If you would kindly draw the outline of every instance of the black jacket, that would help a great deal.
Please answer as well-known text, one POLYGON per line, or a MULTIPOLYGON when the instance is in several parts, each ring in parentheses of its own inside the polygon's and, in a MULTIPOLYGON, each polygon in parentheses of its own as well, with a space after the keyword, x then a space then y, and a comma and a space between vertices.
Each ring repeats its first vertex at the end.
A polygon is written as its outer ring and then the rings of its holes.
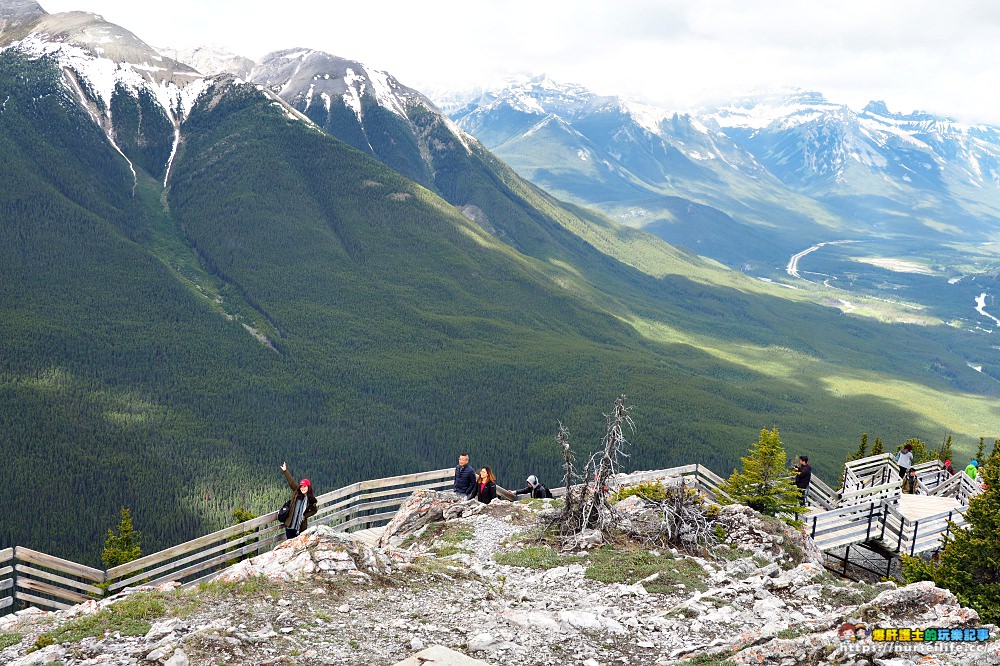
POLYGON ((532 498, 553 498, 552 494, 548 488, 543 484, 539 483, 533 487, 529 485, 524 488, 515 491, 515 495, 521 495, 530 494, 532 498))
POLYGON ((288 517, 283 522, 286 528, 289 527, 294 517, 295 503, 301 499, 305 499, 307 503, 299 529, 300 532, 305 531, 308 525, 307 519, 316 513, 318 509, 317 500, 310 486, 308 495, 302 495, 299 489, 299 485, 287 469, 282 471, 287 483, 293 492, 289 505, 290 509, 288 517))
POLYGON ((497 497, 496 482, 489 482, 482 486, 478 483, 476 483, 477 498, 480 503, 488 504, 497 497))
POLYGON ((796 487, 803 489, 808 488, 811 478, 811 466, 807 463, 799 466, 794 482, 796 487))
POLYGON ((476 474, 469 464, 464 466, 456 466, 454 484, 454 491, 458 494, 468 498, 477 495, 477 489, 476 474))

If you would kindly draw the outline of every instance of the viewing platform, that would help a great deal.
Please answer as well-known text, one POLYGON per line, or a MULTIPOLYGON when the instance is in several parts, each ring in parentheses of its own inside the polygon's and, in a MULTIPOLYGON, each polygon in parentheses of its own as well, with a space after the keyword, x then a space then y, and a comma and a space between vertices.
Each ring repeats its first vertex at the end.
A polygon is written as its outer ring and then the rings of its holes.
MULTIPOLYGON (((852 557, 863 551, 866 561, 878 557, 886 572, 869 567, 861 567, 878 575, 887 575, 892 561, 901 553, 912 555, 938 550, 949 532, 966 524, 964 515, 969 499, 982 492, 981 486, 963 473, 952 475, 944 471, 937 460, 916 465, 919 482, 916 494, 902 494, 898 467, 890 455, 884 454, 845 463, 841 487, 835 491, 814 473, 805 501, 811 510, 802 517, 804 528, 819 548, 847 572, 852 557)), ((106 570, 96 569, 19 546, 0 550, 0 615, 27 605, 58 610, 132 586, 177 582, 187 586, 211 579, 229 564, 269 550, 286 538, 273 512, 106 570)), ((357 482, 318 496, 318 510, 309 523, 331 525, 340 530, 351 532, 368 545, 376 544, 384 526, 416 489, 451 490, 454 468, 438 470, 357 482)), ((724 480, 704 466, 696 464, 627 474, 630 483, 659 479, 681 479, 712 500, 728 500, 721 488, 724 480)), ((514 499, 508 491, 498 491, 502 499, 514 499)), ((566 488, 554 488, 553 495, 560 496, 566 488)))

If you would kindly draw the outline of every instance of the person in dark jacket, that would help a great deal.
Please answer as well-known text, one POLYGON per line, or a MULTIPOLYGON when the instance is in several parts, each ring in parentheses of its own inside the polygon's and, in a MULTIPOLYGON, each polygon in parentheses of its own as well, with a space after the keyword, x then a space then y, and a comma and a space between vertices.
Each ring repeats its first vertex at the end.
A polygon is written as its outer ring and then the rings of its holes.
POLYGON ((552 493, 550 491, 544 484, 540 483, 535 475, 530 475, 526 481, 528 485, 521 489, 515 491, 515 495, 520 495, 529 494, 533 498, 553 498, 552 493))
POLYGON ((915 468, 912 467, 908 469, 907 477, 904 478, 901 489, 901 493, 916 494, 919 483, 915 468))
POLYGON ((808 462, 808 455, 800 455, 798 464, 792 467, 796 474, 794 481, 795 486, 800 489, 802 497, 801 502, 804 507, 806 504, 806 495, 811 478, 811 467, 808 462))
POLYGON ((286 539, 294 538, 307 528, 307 519, 317 512, 317 499, 314 494, 310 480, 303 477, 297 484, 284 461, 280 467, 288 485, 293 492, 289 505, 288 517, 284 521, 286 539))
POLYGON ((458 464, 455 469, 454 486, 454 492, 462 499, 469 499, 476 497, 477 493, 476 489, 477 477, 476 473, 469 464, 469 457, 468 453, 460 453, 458 460, 458 464))
POLYGON ((488 504, 497 497, 496 482, 496 478, 490 467, 486 466, 480 470, 477 480, 476 488, 478 501, 485 504, 488 504))

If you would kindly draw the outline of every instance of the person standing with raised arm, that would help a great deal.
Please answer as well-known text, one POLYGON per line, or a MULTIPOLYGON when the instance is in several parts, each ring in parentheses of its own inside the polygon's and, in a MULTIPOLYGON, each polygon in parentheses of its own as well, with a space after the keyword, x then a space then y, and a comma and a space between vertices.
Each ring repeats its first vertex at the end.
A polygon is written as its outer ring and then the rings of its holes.
POLYGON ((283 523, 285 527, 286 539, 294 538, 307 528, 307 519, 318 511, 317 500, 314 494, 310 480, 306 478, 301 479, 297 484, 284 461, 280 467, 288 485, 293 492, 290 502, 288 516, 283 523))

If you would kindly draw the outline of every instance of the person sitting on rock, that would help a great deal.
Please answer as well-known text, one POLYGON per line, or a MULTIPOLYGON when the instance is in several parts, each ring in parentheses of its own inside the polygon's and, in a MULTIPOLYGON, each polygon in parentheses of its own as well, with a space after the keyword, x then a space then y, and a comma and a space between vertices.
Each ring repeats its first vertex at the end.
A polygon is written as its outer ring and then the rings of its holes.
POLYGON ((477 498, 480 503, 488 504, 497 497, 496 478, 490 467, 484 466, 480 471, 477 480, 477 498))
POLYGON ((549 489, 544 484, 540 483, 535 475, 528 476, 526 481, 528 485, 521 489, 515 491, 515 496, 529 494, 533 498, 552 498, 553 496, 549 489))

